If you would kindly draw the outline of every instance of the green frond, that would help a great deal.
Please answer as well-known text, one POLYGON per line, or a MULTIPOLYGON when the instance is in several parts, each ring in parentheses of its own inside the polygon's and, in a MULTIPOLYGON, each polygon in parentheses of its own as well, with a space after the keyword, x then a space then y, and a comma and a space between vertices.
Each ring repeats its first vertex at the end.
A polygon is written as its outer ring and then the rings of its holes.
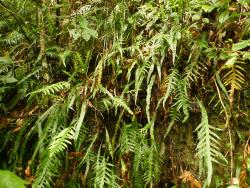
POLYGON ((156 146, 154 142, 153 142, 149 148, 147 149, 149 150, 144 151, 144 155, 146 155, 145 159, 143 161, 145 162, 142 164, 145 171, 143 176, 144 180, 146 183, 147 184, 151 183, 156 182, 159 180, 160 170, 160 158, 159 154, 160 152, 158 151, 156 146))
POLYGON ((85 61, 84 59, 79 52, 76 52, 74 55, 74 59, 73 61, 75 70, 78 71, 80 71, 82 73, 86 73, 88 68, 87 63, 85 63, 89 61, 90 51, 86 54, 85 61))
POLYGON ((59 157, 60 153, 61 153, 66 149, 68 144, 71 144, 71 139, 72 141, 74 137, 74 133, 73 128, 69 127, 62 130, 54 137, 52 139, 48 147, 42 154, 41 161, 39 165, 37 170, 35 182, 34 182, 33 186, 37 188, 45 188, 50 187, 53 183, 53 177, 57 176, 59 171, 59 169, 62 163, 59 157))
POLYGON ((177 53, 176 54, 177 43, 178 41, 181 37, 180 29, 176 27, 172 27, 171 31, 170 32, 167 36, 166 39, 172 52, 172 63, 175 64, 176 55, 177 53))
POLYGON ((175 106, 176 106, 177 110, 182 110, 184 117, 182 121, 183 123, 187 121, 189 117, 190 101, 187 90, 187 84, 186 80, 183 79, 178 81, 177 89, 177 93, 175 97, 176 102, 172 105, 175 106))
POLYGON ((138 142, 138 129, 136 124, 132 123, 130 124, 124 124, 122 129, 119 142, 120 144, 120 153, 122 154, 131 152, 135 152, 135 149, 138 142))
POLYGON ((32 96, 39 93, 42 93, 46 95, 50 95, 54 94, 59 91, 62 90, 67 89, 67 91, 70 87, 70 83, 65 81, 63 81, 47 86, 46 86, 42 88, 29 93, 30 94, 27 94, 32 96))
POLYGON ((60 49, 58 46, 51 46, 53 47, 46 48, 46 56, 53 58, 58 59, 60 54, 59 55, 60 49))
POLYGON ((143 64, 136 69, 135 76, 135 94, 134 99, 136 104, 138 96, 139 91, 144 79, 146 79, 148 71, 149 70, 151 66, 151 62, 149 61, 143 61, 143 64))
POLYGON ((195 61, 190 62, 186 67, 185 72, 185 76, 184 80, 185 78, 189 84, 189 87, 191 82, 193 83, 196 83, 200 75, 201 68, 201 64, 200 66, 199 63, 195 61))
POLYGON ((75 132, 74 135, 74 139, 77 140, 79 135, 80 130, 82 126, 83 122, 87 109, 87 102, 89 101, 84 100, 86 101, 83 101, 81 106, 79 118, 76 124, 75 132))
POLYGON ((108 149, 109 153, 113 160, 114 154, 114 146, 111 141, 112 141, 110 137, 109 133, 107 129, 105 129, 106 133, 105 135, 106 137, 105 141, 108 147, 108 149))
POLYGON ((23 38, 24 38, 22 34, 15 30, 15 31, 9 33, 3 40, 3 42, 7 44, 8 45, 12 45, 17 44, 23 40, 23 38))
POLYGON ((171 73, 166 77, 167 78, 162 81, 166 81, 162 84, 166 85, 164 87, 165 92, 164 96, 160 99, 157 106, 159 106, 161 101, 163 103, 163 107, 165 107, 165 104, 167 100, 175 89, 176 89, 177 83, 179 79, 179 73, 177 69, 171 69, 171 73))
POLYGON ((108 162, 108 158, 104 158, 106 157, 100 155, 100 149, 99 151, 94 166, 94 171, 95 173, 93 179, 93 187, 98 188, 103 188, 107 186, 110 187, 118 188, 119 186, 116 181, 117 178, 113 171, 114 165, 108 162))
POLYGON ((110 93, 107 89, 100 85, 99 86, 100 90, 105 94, 107 94, 114 103, 112 104, 114 105, 116 109, 120 106, 124 108, 126 111, 132 115, 133 115, 133 112, 126 103, 124 99, 120 96, 121 97, 117 96, 113 96, 112 93, 110 93))
POLYGON ((199 158, 203 161, 203 165, 204 165, 207 171, 207 181, 209 186, 210 184, 212 179, 213 169, 213 164, 214 162, 218 163, 218 159, 222 159, 222 160, 226 161, 224 156, 220 153, 219 142, 220 138, 215 131, 220 130, 209 124, 208 120, 208 116, 205 108, 202 103, 198 100, 198 103, 201 110, 201 114, 202 118, 201 117, 201 122, 198 126, 195 131, 197 132, 198 137, 197 154, 199 158))
POLYGON ((177 110, 176 106, 171 106, 170 111, 170 116, 171 120, 168 125, 168 126, 164 135, 164 138, 166 138, 166 137, 169 133, 171 130, 171 129, 175 122, 181 121, 182 115, 178 109, 177 110))
POLYGON ((154 74, 151 78, 150 83, 148 85, 147 89, 146 104, 146 111, 148 122, 150 122, 150 108, 151 98, 151 94, 152 88, 155 80, 155 76, 154 74))

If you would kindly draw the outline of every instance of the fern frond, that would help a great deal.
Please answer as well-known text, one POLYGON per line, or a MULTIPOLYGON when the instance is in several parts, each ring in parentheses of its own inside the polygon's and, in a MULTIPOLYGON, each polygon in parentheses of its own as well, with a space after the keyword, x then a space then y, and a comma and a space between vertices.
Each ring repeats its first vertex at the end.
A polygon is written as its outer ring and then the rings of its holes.
POLYGON ((170 117, 171 119, 169 124, 164 135, 164 138, 168 135, 171 129, 175 122, 181 121, 182 115, 179 110, 176 110, 178 109, 174 106, 173 105, 170 109, 170 117))
POLYGON ((71 140, 73 140, 74 136, 74 132, 73 128, 69 127, 64 129, 59 133, 59 134, 52 138, 52 140, 48 148, 50 152, 50 157, 52 157, 58 154, 64 150, 67 146, 67 144, 71 144, 71 140))
MULTIPOLYGON (((80 70, 82 73, 86 73, 87 71, 87 66, 84 60, 79 52, 76 52, 74 55, 74 62, 73 60, 75 70, 78 71, 80 70)), ((89 53, 87 53, 87 57, 85 58, 90 58, 88 57, 89 53)))
POLYGON ((118 97, 120 96, 113 96, 112 93, 110 93, 107 89, 100 85, 99 86, 100 90, 105 94, 107 94, 114 103, 113 104, 116 108, 117 110, 117 107, 122 106, 126 111, 132 115, 133 115, 133 112, 126 103, 122 96, 118 97))
POLYGON ((178 28, 174 27, 173 26, 169 34, 170 35, 167 35, 166 39, 172 52, 172 63, 175 64, 176 54, 177 43, 181 36, 181 35, 178 28))
POLYGON ((51 95, 61 90, 65 89, 69 89, 70 88, 70 84, 69 82, 61 81, 63 82, 59 82, 54 84, 48 85, 50 86, 45 86, 45 87, 34 91, 29 93, 29 94, 26 95, 32 95, 40 93, 42 93, 46 95, 51 95))
POLYGON ((224 75, 222 79, 225 86, 230 86, 229 94, 230 93, 231 93, 235 90, 241 90, 242 88, 242 84, 246 83, 245 82, 245 78, 244 74, 245 70, 239 64, 235 64, 229 68, 228 72, 224 75))
POLYGON ((228 70, 223 77, 222 80, 225 86, 229 86, 230 87, 229 91, 229 95, 230 107, 232 110, 233 106, 234 96, 235 90, 241 90, 242 88, 242 86, 245 82, 245 75, 244 77, 245 69, 239 64, 245 64, 242 62, 237 61, 237 57, 235 56, 231 58, 230 58, 225 64, 222 69, 224 69, 228 70))
POLYGON ((60 48, 57 46, 51 46, 53 47, 46 48, 46 55, 49 57, 53 58, 57 58, 58 60, 59 56, 60 48))
POLYGON ((4 42, 9 45, 12 45, 17 44, 24 38, 22 34, 15 30, 15 31, 12 32, 7 35, 6 38, 3 39, 3 43, 4 42))
POLYGON ((156 182, 159 180, 160 170, 159 165, 160 167, 160 160, 159 153, 160 153, 156 148, 156 146, 154 142, 153 142, 146 152, 144 149, 144 155, 146 155, 145 159, 143 161, 144 170, 145 170, 143 177, 146 184, 156 182))
POLYGON ((113 169, 114 165, 108 162, 108 158, 104 158, 106 157, 100 155, 100 148, 98 152, 97 158, 94 165, 94 175, 95 173, 93 180, 93 187, 97 188, 112 187, 116 187, 118 188, 119 186, 116 181, 117 178, 113 171, 113 169))
POLYGON ((138 142, 138 129, 136 125, 134 124, 128 124, 123 125, 123 128, 121 132, 120 139, 119 144, 120 142, 120 153, 122 154, 132 152, 134 152, 137 144, 138 142))
POLYGON ((62 163, 61 162, 59 158, 59 154, 63 152, 66 148, 68 144, 71 144, 71 141, 74 137, 74 133, 73 128, 69 127, 68 127, 59 132, 56 136, 52 138, 51 142, 48 147, 43 153, 41 160, 41 162, 38 167, 35 181, 33 185, 35 187, 44 188, 51 187, 51 184, 53 184, 53 177, 56 176, 62 163))
POLYGON ((134 97, 135 103, 137 102, 138 94, 143 81, 146 77, 146 75, 151 66, 151 62, 149 61, 144 61, 142 65, 136 69, 135 78, 135 95, 134 97))
POLYGON ((202 117, 201 122, 198 126, 195 131, 197 132, 198 137, 197 154, 200 159, 203 160, 205 168, 207 169, 207 181, 209 186, 210 184, 212 179, 213 169, 213 164, 214 162, 218 163, 217 159, 221 159, 225 161, 227 161, 226 160, 219 150, 219 142, 220 138, 217 134, 216 131, 220 129, 216 128, 209 124, 208 120, 208 116, 205 108, 202 103, 198 100, 198 103, 201 110, 201 113, 202 117))
POLYGON ((150 122, 150 108, 151 98, 151 94, 152 88, 155 80, 155 76, 154 74, 151 78, 150 83, 148 85, 147 89, 146 104, 146 111, 148 122, 150 122))
POLYGON ((177 110, 181 110, 182 109, 184 115, 184 119, 182 121, 183 123, 186 122, 189 117, 189 112, 190 104, 187 89, 187 82, 183 79, 184 80, 179 80, 178 82, 177 89, 177 93, 175 97, 176 102, 175 102, 173 106, 176 106, 177 110))
POLYGON ((165 104, 167 100, 174 90, 176 89, 177 83, 179 79, 179 73, 177 69, 172 69, 170 74, 165 78, 167 79, 163 79, 163 88, 161 89, 165 90, 165 94, 164 95, 159 101, 157 105, 157 109, 158 107, 162 101, 163 104, 163 107, 165 107, 165 104))
POLYGON ((190 88, 190 82, 192 82, 196 83, 200 74, 201 67, 197 61, 193 61, 191 62, 186 66, 185 71, 185 75, 184 79, 186 79, 189 85, 190 88))
POLYGON ((88 100, 87 102, 86 100, 82 102, 80 113, 79 118, 76 124, 76 127, 74 135, 74 139, 77 140, 82 124, 87 110, 87 104, 88 100))

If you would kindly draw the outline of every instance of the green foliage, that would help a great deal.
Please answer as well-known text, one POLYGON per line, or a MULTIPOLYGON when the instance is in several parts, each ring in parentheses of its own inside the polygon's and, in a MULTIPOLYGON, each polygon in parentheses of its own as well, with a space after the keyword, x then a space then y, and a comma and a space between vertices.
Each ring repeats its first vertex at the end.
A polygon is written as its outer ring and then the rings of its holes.
POLYGON ((44 150, 41 157, 41 162, 37 170, 36 179, 33 185, 35 187, 50 187, 51 183, 53 183, 52 179, 54 175, 55 176, 58 175, 58 171, 62 164, 60 160, 60 154, 67 148, 67 144, 71 144, 71 141, 74 137, 74 132, 72 128, 68 127, 59 132, 55 137, 53 137, 47 149, 44 150))
POLYGON ((176 185, 185 169, 195 176, 200 171, 199 183, 213 187, 223 187, 240 173, 235 172, 235 167, 240 168, 235 156, 243 152, 238 148, 247 142, 249 118, 249 81, 248 77, 250 56, 249 51, 250 22, 249 13, 250 7, 246 0, 237 1, 173 0, 166 1, 114 0, 71 1, 67 0, 59 1, 5 0, 0 2, 0 139, 3 144, 0 148, 0 167, 19 173, 35 187, 154 187, 169 186, 170 182, 176 185), (226 157, 231 165, 222 165, 219 161, 226 157), (195 160, 195 146, 199 160, 195 160), (219 141, 226 146, 220 148, 219 141))
POLYGON ((14 187, 19 188, 25 188, 25 186, 27 183, 28 182, 24 180, 19 177, 12 172, 5 170, 0 170, 0 180, 1 178, 0 184, 0 188, 10 188, 14 187))
POLYGON ((209 186, 211 183, 213 171, 213 164, 214 162, 218 163, 217 157, 221 159, 226 160, 222 154, 220 153, 219 146, 218 147, 220 138, 218 135, 215 131, 219 130, 219 129, 209 124, 208 119, 207 111, 206 110, 202 103, 198 101, 199 106, 201 110, 201 122, 196 129, 199 141, 197 147, 197 155, 202 159, 204 164, 207 171, 207 182, 209 186))

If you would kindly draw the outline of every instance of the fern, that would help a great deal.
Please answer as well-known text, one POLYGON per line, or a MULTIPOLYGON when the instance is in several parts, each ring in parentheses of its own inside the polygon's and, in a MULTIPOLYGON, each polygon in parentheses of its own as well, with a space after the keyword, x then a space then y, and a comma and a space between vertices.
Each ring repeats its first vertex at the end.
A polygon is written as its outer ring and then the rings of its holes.
POLYGON ((151 91, 155 80, 155 76, 154 74, 151 78, 150 83, 148 85, 147 89, 146 104, 146 111, 148 122, 150 122, 150 110, 151 96, 151 91))
POLYGON ((116 187, 118 188, 119 186, 116 181, 117 178, 113 171, 113 169, 114 165, 108 162, 108 158, 104 158, 106 157, 100 155, 100 148, 98 152, 97 158, 94 165, 94 171, 95 173, 93 179, 93 187, 102 188, 107 187, 105 186, 112 187, 116 187))
POLYGON ((10 33, 6 36, 7 37, 3 39, 3 43, 4 42, 8 45, 12 45, 17 44, 24 38, 22 34, 17 31, 14 31, 10 33))
POLYGON ((164 138, 166 138, 166 137, 169 133, 171 129, 175 122, 181 121, 182 115, 178 109, 177 110, 176 106, 172 106, 170 109, 170 117, 171 119, 164 135, 164 138))
POLYGON ((238 57, 232 57, 226 62, 223 68, 224 69, 228 70, 223 77, 222 80, 225 86, 229 86, 230 88, 229 93, 229 97, 231 108, 232 108, 233 101, 235 90, 240 90, 242 89, 242 85, 245 83, 245 79, 244 72, 245 72, 244 68, 239 65, 244 63, 240 62, 236 62, 237 58, 238 57))
POLYGON ((138 129, 136 124, 132 123, 131 124, 127 124, 123 125, 123 129, 122 129, 119 142, 120 144, 120 153, 123 154, 131 152, 134 152, 137 144, 138 142, 138 129))
POLYGON ((184 80, 179 80, 178 82, 177 89, 177 93, 175 97, 176 102, 175 102, 173 106, 176 106, 177 110, 181 110, 182 109, 184 116, 183 120, 182 121, 183 123, 186 122, 189 117, 189 112, 190 104, 187 89, 187 82, 184 80))
MULTIPOLYGON (((117 107, 122 106, 126 111, 132 115, 133 115, 133 112, 126 103, 122 97, 114 96, 105 88, 103 86, 99 85, 100 90, 104 93, 107 94, 114 103, 113 104, 116 108, 117 109, 117 107)), ((115 111, 117 112, 117 110, 115 111)))
POLYGON ((197 132, 198 138, 197 153, 198 157, 202 160, 205 167, 207 171, 207 181, 209 186, 210 184, 212 179, 213 169, 213 164, 214 162, 218 163, 217 158, 221 159, 225 161, 227 161, 226 160, 219 150, 219 142, 220 138, 217 134, 216 131, 220 129, 216 128, 209 124, 208 120, 208 116, 205 108, 202 103, 198 100, 198 103, 201 110, 201 115, 202 117, 201 122, 195 130, 197 132))
POLYGON ((193 61, 189 63, 186 68, 185 73, 185 78, 183 79, 187 80, 187 81, 189 85, 190 88, 191 86, 191 82, 196 83, 200 75, 200 71, 202 70, 201 66, 203 66, 198 63, 199 62, 193 61))
POLYGON ((62 163, 61 162, 59 156, 66 148, 68 143, 69 145, 74 137, 74 133, 73 128, 69 127, 64 129, 57 134, 51 141, 48 147, 43 153, 41 160, 41 162, 37 169, 36 178, 33 186, 41 188, 46 187, 50 187, 53 182, 53 177, 56 176, 62 163))
POLYGON ((142 167, 145 171, 144 172, 144 179, 147 184, 148 184, 149 182, 152 187, 153 183, 158 181, 159 180, 160 170, 160 153, 157 149, 157 147, 154 134, 155 134, 154 121, 153 119, 149 124, 151 126, 149 127, 150 133, 150 139, 151 143, 149 147, 146 148, 148 149, 144 151, 145 159, 143 160, 142 167))
POLYGON ((74 66, 76 71, 80 71, 82 73, 87 73, 88 66, 87 65, 88 60, 89 62, 90 51, 88 51, 87 55, 86 53, 85 61, 84 59, 79 52, 76 52, 74 55, 74 62, 73 60, 74 66))
POLYGON ((77 140, 79 135, 80 130, 85 116, 87 109, 87 104, 88 100, 87 102, 86 100, 82 102, 80 113, 78 121, 77 121, 75 130, 74 139, 77 140))
POLYGON ((170 74, 168 75, 170 76, 166 76, 166 79, 163 79, 163 92, 165 92, 164 96, 160 99, 157 105, 157 109, 162 101, 163 104, 163 107, 165 107, 165 104, 167 100, 176 88, 179 77, 179 73, 177 69, 172 69, 170 74))
POLYGON ((59 91, 65 89, 69 89, 70 87, 70 83, 63 81, 61 82, 57 82, 59 83, 52 84, 43 88, 39 89, 29 93, 29 94, 26 95, 30 95, 32 96, 39 93, 42 93, 46 95, 50 95, 54 94, 59 91))
POLYGON ((178 41, 181 37, 181 35, 179 31, 179 28, 173 27, 172 28, 169 35, 166 38, 167 41, 172 52, 172 63, 175 64, 176 54, 177 43, 178 41))
POLYGON ((160 158, 158 154, 160 153, 157 149, 155 143, 153 142, 150 147, 146 150, 144 150, 144 155, 146 155, 146 156, 143 160, 144 163, 142 164, 145 171, 143 177, 146 184, 150 183, 151 185, 153 182, 157 182, 159 180, 160 170, 159 166, 160 162, 160 158))
POLYGON ((150 69, 151 63, 150 61, 144 61, 142 65, 136 69, 135 78, 135 94, 134 99, 136 104, 138 96, 139 91, 144 79, 146 78, 146 75, 149 69, 150 69))

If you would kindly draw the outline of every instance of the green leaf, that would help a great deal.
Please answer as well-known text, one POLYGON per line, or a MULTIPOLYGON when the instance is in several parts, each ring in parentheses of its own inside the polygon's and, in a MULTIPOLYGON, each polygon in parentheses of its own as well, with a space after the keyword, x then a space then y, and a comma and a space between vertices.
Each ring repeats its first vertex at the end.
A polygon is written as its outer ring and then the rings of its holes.
POLYGON ((243 59, 246 60, 246 59, 250 60, 250 52, 245 52, 243 56, 243 59))
POLYGON ((196 21, 200 20, 201 16, 202 15, 196 14, 192 16, 192 21, 196 21))
POLYGON ((240 42, 233 44, 232 49, 234 51, 242 50, 243 49, 249 46, 250 46, 250 39, 248 40, 244 40, 240 42))
POLYGON ((0 79, 1 83, 2 81, 4 85, 5 84, 14 83, 18 81, 15 77, 11 76, 4 76, 6 77, 3 77, 0 79))
POLYGON ((28 184, 28 182, 22 179, 16 175, 12 172, 5 170, 0 170, 0 188, 25 188, 25 184, 28 184))
POLYGON ((237 59, 237 57, 233 57, 229 59, 228 59, 224 66, 226 67, 224 68, 232 68, 234 65, 237 59))
POLYGON ((226 11, 222 13, 219 15, 219 23, 223 24, 226 20, 227 22, 227 20, 229 17, 229 13, 226 11))

